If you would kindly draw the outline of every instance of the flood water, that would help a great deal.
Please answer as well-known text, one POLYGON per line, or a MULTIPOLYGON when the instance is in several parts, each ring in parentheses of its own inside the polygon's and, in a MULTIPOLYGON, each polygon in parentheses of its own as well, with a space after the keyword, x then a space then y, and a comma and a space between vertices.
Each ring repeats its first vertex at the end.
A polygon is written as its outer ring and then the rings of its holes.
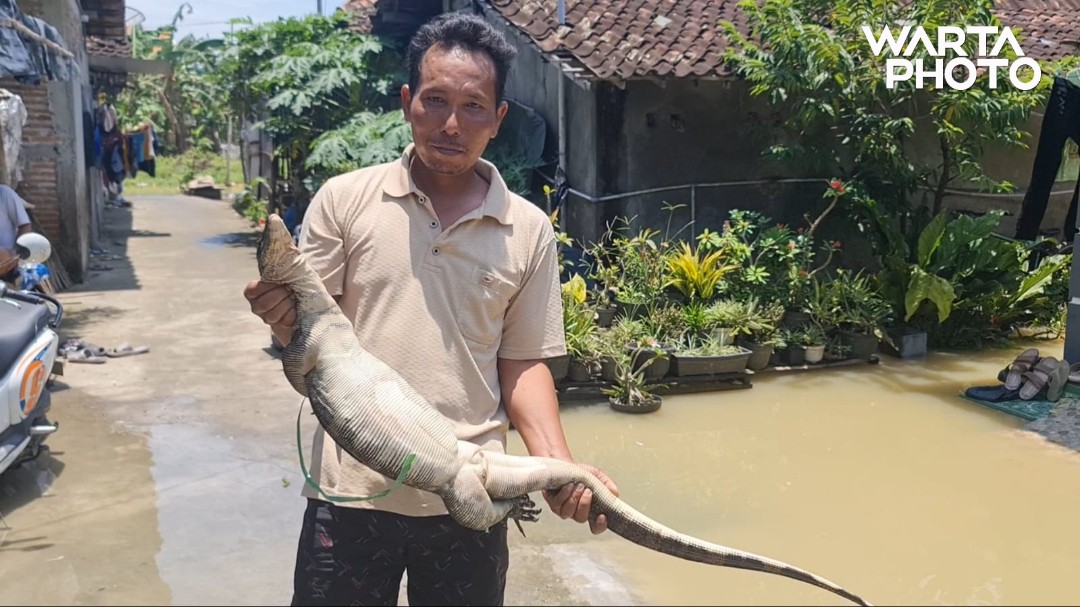
MULTIPOLYGON (((666 397, 660 412, 642 415, 619 414, 603 404, 563 407, 563 421, 575 458, 603 467, 616 481, 626 502, 662 523, 699 538, 785 561, 828 578, 874 604, 1031 605, 1078 604, 1080 592, 1073 580, 1080 569, 1080 456, 1020 429, 1027 422, 960 399, 964 387, 996 383, 996 373, 1024 348, 1018 348, 959 354, 934 354, 922 361, 902 361, 883 355, 882 364, 756 376, 753 389, 666 397)), ((718 605, 775 604, 848 604, 841 596, 776 575, 692 563, 642 548, 610 533, 595 539, 584 526, 556 519, 546 508, 541 520, 514 542, 554 542, 583 559, 569 571, 594 566, 614 572, 635 603, 718 605)), ((1044 355, 1061 356, 1062 342, 1040 342, 1044 355)), ((512 433, 511 451, 523 453, 522 442, 512 433)))

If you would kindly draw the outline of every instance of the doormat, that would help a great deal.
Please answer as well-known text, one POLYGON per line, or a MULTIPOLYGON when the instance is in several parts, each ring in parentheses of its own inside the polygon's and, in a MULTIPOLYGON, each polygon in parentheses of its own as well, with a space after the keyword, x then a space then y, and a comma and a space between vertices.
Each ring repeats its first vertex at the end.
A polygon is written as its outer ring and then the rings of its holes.
POLYGON ((1056 402, 1045 400, 1028 400, 1018 399, 995 402, 978 399, 968 396, 965 392, 960 395, 965 400, 1012 415, 1028 421, 1034 421, 1047 417, 1055 407, 1068 406, 1071 410, 1080 407, 1080 386, 1070 383, 1066 386, 1060 399, 1056 402))

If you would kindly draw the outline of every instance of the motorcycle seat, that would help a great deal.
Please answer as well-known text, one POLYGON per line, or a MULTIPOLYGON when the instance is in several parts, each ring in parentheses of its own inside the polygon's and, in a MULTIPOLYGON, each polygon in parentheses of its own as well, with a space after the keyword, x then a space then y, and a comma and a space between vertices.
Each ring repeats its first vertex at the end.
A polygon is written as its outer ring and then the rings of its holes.
POLYGON ((39 333, 47 328, 50 315, 50 310, 46 304, 37 305, 18 302, 21 309, 4 300, 0 302, 0 377, 7 374, 23 354, 23 352, 39 333))

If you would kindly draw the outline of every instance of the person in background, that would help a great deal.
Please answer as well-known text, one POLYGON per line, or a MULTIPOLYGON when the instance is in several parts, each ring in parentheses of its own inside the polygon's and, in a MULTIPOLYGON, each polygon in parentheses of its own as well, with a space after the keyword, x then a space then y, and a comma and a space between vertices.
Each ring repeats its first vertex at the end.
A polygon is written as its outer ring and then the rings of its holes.
POLYGON ((0 280, 13 284, 17 284, 19 259, 15 250, 17 238, 22 235, 30 232, 32 228, 25 201, 8 185, 0 184, 0 280))

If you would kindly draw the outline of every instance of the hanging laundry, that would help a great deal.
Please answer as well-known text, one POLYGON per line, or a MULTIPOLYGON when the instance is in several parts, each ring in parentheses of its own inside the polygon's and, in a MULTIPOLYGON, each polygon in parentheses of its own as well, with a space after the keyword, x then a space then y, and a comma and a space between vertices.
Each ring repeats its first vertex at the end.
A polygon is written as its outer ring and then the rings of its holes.
MULTIPOLYGON (((1048 203, 1049 197, 1061 164, 1063 150, 1068 138, 1080 144, 1080 87, 1061 76, 1055 78, 1042 122, 1038 145, 1028 189, 1023 201, 1015 232, 1015 239, 1031 241, 1037 238, 1048 203)), ((1080 174, 1072 196, 1061 239, 1064 243, 1071 241, 1076 231, 1077 206, 1080 195, 1080 174)))

